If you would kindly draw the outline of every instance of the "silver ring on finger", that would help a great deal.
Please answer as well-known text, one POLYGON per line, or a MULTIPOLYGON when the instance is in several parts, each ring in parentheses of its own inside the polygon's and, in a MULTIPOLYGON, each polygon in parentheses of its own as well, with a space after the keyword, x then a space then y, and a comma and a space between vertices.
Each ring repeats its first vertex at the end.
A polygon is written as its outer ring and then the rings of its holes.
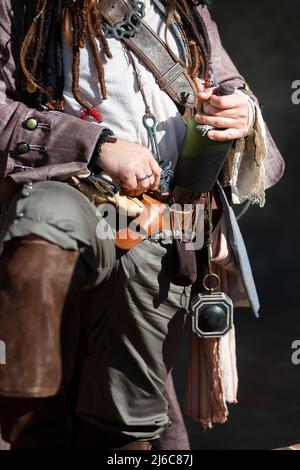
POLYGON ((153 175, 153 173, 149 174, 151 175, 147 175, 143 178, 137 178, 137 181, 141 182, 146 180, 147 179, 151 178, 153 175))

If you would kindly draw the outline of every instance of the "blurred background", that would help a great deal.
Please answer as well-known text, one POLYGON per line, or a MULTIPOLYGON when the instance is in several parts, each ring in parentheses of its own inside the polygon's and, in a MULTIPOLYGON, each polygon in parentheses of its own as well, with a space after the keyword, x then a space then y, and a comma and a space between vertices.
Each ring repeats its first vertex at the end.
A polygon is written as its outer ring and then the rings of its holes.
MULTIPOLYGON (((264 106, 264 116, 274 138, 287 163, 286 173, 280 183, 267 192, 267 204, 263 210, 253 206, 241 221, 241 227, 247 246, 261 302, 261 319, 257 321, 248 309, 236 311, 235 320, 237 331, 237 352, 239 375, 239 405, 230 407, 230 415, 228 423, 216 426, 213 430, 203 431, 199 425, 187 421, 193 449, 269 449, 300 441, 300 367, 292 364, 291 360, 293 340, 300 339, 300 223, 299 219, 300 185, 300 106, 292 103, 292 82, 300 79, 300 2, 296 0, 284 2, 277 0, 261 0, 257 1, 241 0, 214 0, 210 10, 218 25, 223 43, 236 65, 264 106)), ((186 347, 179 354, 175 375, 178 390, 183 398, 186 347)))

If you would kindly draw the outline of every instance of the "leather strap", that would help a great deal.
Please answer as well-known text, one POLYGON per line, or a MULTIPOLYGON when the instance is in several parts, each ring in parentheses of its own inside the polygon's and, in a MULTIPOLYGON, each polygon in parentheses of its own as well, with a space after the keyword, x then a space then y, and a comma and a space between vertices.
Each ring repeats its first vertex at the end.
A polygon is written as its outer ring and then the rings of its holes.
MULTIPOLYGON (((123 37, 122 40, 150 70, 153 74, 160 88, 164 91, 177 103, 188 108, 192 108, 196 107, 197 101, 197 94, 195 85, 184 66, 172 52, 168 50, 165 44, 149 26, 142 20, 141 30, 136 33, 134 37, 123 37)), ((127 0, 102 0, 98 7, 101 13, 110 26, 112 26, 119 22, 123 21, 126 15, 132 8, 131 3, 127 0)))

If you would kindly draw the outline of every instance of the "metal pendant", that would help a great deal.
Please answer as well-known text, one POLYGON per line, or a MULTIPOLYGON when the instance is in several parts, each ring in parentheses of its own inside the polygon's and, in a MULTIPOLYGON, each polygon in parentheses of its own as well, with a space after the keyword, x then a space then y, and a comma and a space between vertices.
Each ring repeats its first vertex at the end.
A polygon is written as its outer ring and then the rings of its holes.
POLYGON ((192 323, 192 330, 201 338, 218 338, 224 336, 233 326, 233 304, 231 299, 225 294, 221 292, 216 292, 209 294, 199 294, 191 301, 192 323))
POLYGON ((234 308, 232 300, 224 293, 220 292, 221 282, 219 275, 213 272, 212 257, 212 233, 213 229, 212 214, 212 196, 209 192, 206 196, 206 215, 208 228, 207 235, 207 243, 208 265, 209 272, 204 277, 203 282, 203 286, 205 293, 201 293, 195 296, 191 301, 192 325, 192 330, 201 338, 219 338, 227 334, 233 326, 233 314, 234 308))

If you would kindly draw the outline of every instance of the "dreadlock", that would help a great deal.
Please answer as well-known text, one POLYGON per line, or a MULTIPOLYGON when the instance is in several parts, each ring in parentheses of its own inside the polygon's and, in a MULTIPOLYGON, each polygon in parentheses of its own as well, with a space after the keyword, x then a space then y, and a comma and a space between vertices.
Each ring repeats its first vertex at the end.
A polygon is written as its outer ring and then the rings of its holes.
POLYGON ((210 61, 211 51, 210 42, 205 24, 201 16, 197 10, 192 7, 197 6, 202 2, 195 0, 166 0, 166 5, 168 13, 166 24, 168 29, 173 19, 177 9, 180 14, 188 36, 191 58, 191 64, 189 70, 191 77, 195 78, 199 73, 202 64, 201 72, 204 77, 208 73, 210 66, 210 61))
MULTIPOLYGON (((99 51, 97 43, 98 38, 105 57, 112 58, 108 43, 103 32, 102 24, 103 20, 99 8, 100 0, 25 0, 28 23, 20 54, 20 61, 26 84, 26 88, 34 97, 38 104, 47 101, 57 101, 62 100, 64 86, 62 56, 62 32, 67 46, 72 47, 73 58, 72 65, 72 91, 74 97, 84 110, 90 111, 92 106, 83 99, 80 93, 79 77, 80 63, 80 49, 90 44, 92 53, 98 76, 101 91, 102 99, 106 99, 107 95, 105 81, 103 59, 99 51), (48 77, 51 64, 52 76, 48 77)), ((205 25, 201 16, 194 7, 200 3, 205 3, 198 0, 164 0, 168 14, 166 23, 168 28, 173 20, 176 11, 179 13, 188 38, 191 60, 189 66, 189 72, 194 79, 199 73, 200 69, 203 76, 208 72, 210 63, 210 43, 205 25)))

